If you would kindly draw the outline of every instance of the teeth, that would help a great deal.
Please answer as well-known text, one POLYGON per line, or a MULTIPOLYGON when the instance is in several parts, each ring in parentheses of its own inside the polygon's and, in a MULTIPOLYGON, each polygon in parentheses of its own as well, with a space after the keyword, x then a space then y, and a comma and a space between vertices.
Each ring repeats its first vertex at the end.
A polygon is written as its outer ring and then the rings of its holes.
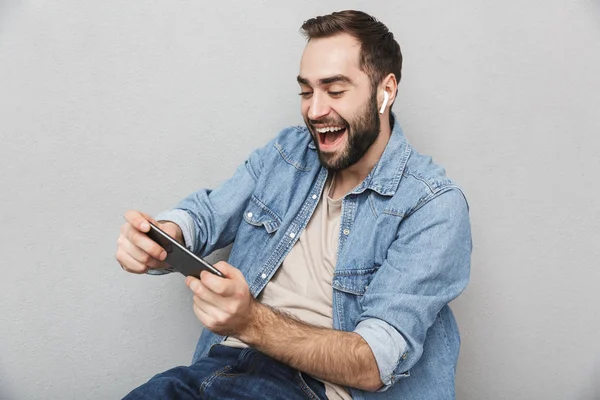
POLYGON ((323 128, 316 128, 317 132, 322 133, 333 132, 338 131, 344 129, 343 127, 327 127, 323 128))

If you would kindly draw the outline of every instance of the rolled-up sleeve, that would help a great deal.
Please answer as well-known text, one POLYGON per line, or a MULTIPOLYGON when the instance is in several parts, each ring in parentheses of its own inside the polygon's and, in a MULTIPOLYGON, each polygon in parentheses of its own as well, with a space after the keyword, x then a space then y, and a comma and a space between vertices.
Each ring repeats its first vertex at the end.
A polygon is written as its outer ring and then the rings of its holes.
POLYGON ((380 319, 370 318, 360 322, 354 331, 362 337, 370 347, 376 361, 379 371, 380 378, 384 386, 379 390, 384 390, 391 386, 393 382, 394 372, 398 364, 398 361, 406 357, 408 345, 402 335, 388 323, 380 319))

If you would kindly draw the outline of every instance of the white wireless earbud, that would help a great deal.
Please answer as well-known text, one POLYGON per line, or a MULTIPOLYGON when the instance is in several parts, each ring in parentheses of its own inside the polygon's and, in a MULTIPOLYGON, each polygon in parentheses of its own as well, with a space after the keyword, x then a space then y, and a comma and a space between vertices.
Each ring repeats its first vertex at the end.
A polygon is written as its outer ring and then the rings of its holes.
POLYGON ((381 107, 379 113, 382 114, 383 114, 387 105, 388 99, 389 101, 389 96, 387 92, 385 90, 384 92, 384 99, 381 107))

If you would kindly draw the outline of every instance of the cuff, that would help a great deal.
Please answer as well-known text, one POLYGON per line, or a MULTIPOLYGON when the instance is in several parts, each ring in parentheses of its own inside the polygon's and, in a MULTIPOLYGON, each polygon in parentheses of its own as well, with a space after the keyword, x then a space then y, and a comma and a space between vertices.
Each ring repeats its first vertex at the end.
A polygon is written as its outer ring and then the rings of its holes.
POLYGON ((373 318, 360 321, 354 332, 358 334, 367 342, 371 349, 375 358, 379 370, 381 382, 385 385, 378 391, 386 391, 397 379, 394 372, 400 363, 407 358, 408 345, 402 335, 394 328, 383 320, 373 318))
POLYGON ((155 218, 157 221, 164 220, 170 221, 178 225, 182 231, 184 242, 185 247, 192 252, 195 253, 195 244, 196 232, 195 227, 193 221, 191 217, 186 211, 179 209, 171 209, 173 210, 164 211, 158 214, 155 218))

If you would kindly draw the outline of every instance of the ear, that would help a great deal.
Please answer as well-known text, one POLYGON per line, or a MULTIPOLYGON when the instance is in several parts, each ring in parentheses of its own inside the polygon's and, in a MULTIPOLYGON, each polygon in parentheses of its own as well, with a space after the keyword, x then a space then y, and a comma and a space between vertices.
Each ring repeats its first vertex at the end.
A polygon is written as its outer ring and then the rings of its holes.
POLYGON ((384 113, 389 104, 390 109, 395 100, 397 92, 397 81, 395 76, 392 72, 383 79, 381 85, 379 86, 382 93, 378 96, 381 103, 380 110, 380 114, 384 113))

